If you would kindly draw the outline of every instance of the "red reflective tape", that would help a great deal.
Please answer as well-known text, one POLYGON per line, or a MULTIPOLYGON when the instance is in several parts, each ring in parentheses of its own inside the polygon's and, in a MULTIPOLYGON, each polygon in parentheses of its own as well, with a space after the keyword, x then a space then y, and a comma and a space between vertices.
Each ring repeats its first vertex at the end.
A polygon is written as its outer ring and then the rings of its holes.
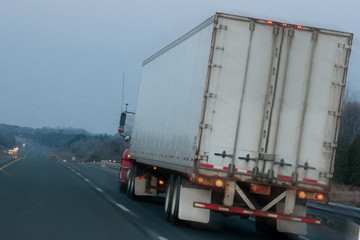
POLYGON ((269 215, 267 213, 259 212, 253 212, 254 215, 263 216, 265 217, 269 215))
POLYGON ((234 171, 238 171, 237 167, 236 169, 235 167, 234 171))
POLYGON ((318 181, 316 180, 308 179, 304 178, 303 181, 306 182, 314 183, 318 183, 318 181))
POLYGON ((201 167, 210 168, 214 168, 214 165, 206 164, 199 163, 200 168, 201 167))
POLYGON ((301 221, 307 223, 315 223, 318 221, 310 219, 302 218, 301 221))
POLYGON ((210 209, 215 210, 219 210, 220 208, 220 207, 209 205, 204 204, 204 207, 210 209))
POLYGON ((244 211, 239 209, 229 209, 229 211, 237 213, 244 213, 244 211))
POLYGON ((276 176, 279 178, 283 178, 284 179, 290 180, 293 178, 291 176, 279 175, 276 176))
POLYGON ((277 218, 280 219, 288 220, 292 220, 292 218, 287 216, 285 216, 277 215, 277 218))
POLYGON ((229 170, 229 167, 223 167, 223 170, 229 170))
POLYGON ((248 174, 252 174, 254 172, 250 170, 247 171, 248 174))
POLYGON ((146 177, 147 175, 146 174, 144 175, 139 177, 138 180, 140 180, 146 177))

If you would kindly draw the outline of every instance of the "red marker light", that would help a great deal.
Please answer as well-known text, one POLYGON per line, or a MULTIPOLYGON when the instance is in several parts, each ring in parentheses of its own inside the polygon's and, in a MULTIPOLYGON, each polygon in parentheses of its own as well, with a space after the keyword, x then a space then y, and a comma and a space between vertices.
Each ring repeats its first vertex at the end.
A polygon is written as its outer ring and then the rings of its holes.
POLYGON ((304 28, 300 25, 295 26, 299 29, 300 29, 304 28))
POLYGON ((319 193, 320 194, 316 194, 316 199, 320 201, 322 201, 326 198, 325 197, 324 195, 319 193))
POLYGON ((282 23, 282 27, 283 26, 285 27, 289 25, 285 23, 282 23))
POLYGON ((306 197, 306 192, 302 191, 298 192, 298 197, 302 199, 305 199, 306 197))
POLYGON ((273 21, 268 20, 267 23, 268 24, 273 24, 273 21))
POLYGON ((217 179, 215 182, 215 185, 218 187, 222 187, 223 185, 223 181, 221 179, 217 179))
POLYGON ((198 177, 197 181, 199 184, 203 184, 204 182, 204 178, 200 177, 198 177))

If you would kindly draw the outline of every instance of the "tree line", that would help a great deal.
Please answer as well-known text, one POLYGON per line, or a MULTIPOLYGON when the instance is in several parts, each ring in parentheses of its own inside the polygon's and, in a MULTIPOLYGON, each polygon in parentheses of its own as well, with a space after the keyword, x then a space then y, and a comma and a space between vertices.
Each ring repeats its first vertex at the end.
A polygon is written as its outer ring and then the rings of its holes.
POLYGON ((359 93, 349 92, 345 97, 342 111, 340 128, 337 146, 337 150, 335 164, 334 180, 338 183, 350 185, 355 185, 360 186, 360 103, 359 99, 360 99, 359 93))

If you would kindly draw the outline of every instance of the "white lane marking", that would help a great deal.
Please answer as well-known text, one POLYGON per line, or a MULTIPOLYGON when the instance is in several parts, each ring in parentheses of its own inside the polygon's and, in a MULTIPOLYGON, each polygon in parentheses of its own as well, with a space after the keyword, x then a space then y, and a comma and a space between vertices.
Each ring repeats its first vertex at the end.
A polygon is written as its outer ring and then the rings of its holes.
POLYGON ((95 187, 96 190, 100 192, 103 192, 103 190, 97 187, 95 187))
POLYGON ((116 203, 116 206, 120 208, 124 211, 129 212, 131 212, 129 209, 122 205, 118 203, 116 203))
POLYGON ((299 236, 299 239, 307 240, 311 240, 310 239, 303 236, 299 236))
POLYGON ((160 236, 158 236, 158 239, 161 240, 169 240, 167 238, 160 236))
POLYGON ((76 172, 77 175, 81 177, 82 175, 80 173, 76 172))
POLYGON ((85 181, 89 183, 91 181, 89 179, 85 178, 83 178, 85 181))

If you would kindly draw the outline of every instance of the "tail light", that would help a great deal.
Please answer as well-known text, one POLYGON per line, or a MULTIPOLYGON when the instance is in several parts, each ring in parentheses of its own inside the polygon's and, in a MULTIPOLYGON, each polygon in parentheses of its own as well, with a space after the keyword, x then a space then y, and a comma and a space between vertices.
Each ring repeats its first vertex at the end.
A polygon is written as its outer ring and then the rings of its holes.
POLYGON ((316 195, 316 199, 320 201, 324 201, 325 197, 324 194, 319 193, 317 194, 316 195))
POLYGON ((224 186, 223 185, 223 181, 220 179, 216 179, 215 184, 215 186, 220 187, 224 186))
POLYGON ((203 184, 204 182, 204 178, 202 177, 198 177, 197 180, 198 185, 199 184, 203 184))
POLYGON ((298 193, 298 197, 301 199, 305 199, 307 195, 305 191, 299 191, 298 193))

